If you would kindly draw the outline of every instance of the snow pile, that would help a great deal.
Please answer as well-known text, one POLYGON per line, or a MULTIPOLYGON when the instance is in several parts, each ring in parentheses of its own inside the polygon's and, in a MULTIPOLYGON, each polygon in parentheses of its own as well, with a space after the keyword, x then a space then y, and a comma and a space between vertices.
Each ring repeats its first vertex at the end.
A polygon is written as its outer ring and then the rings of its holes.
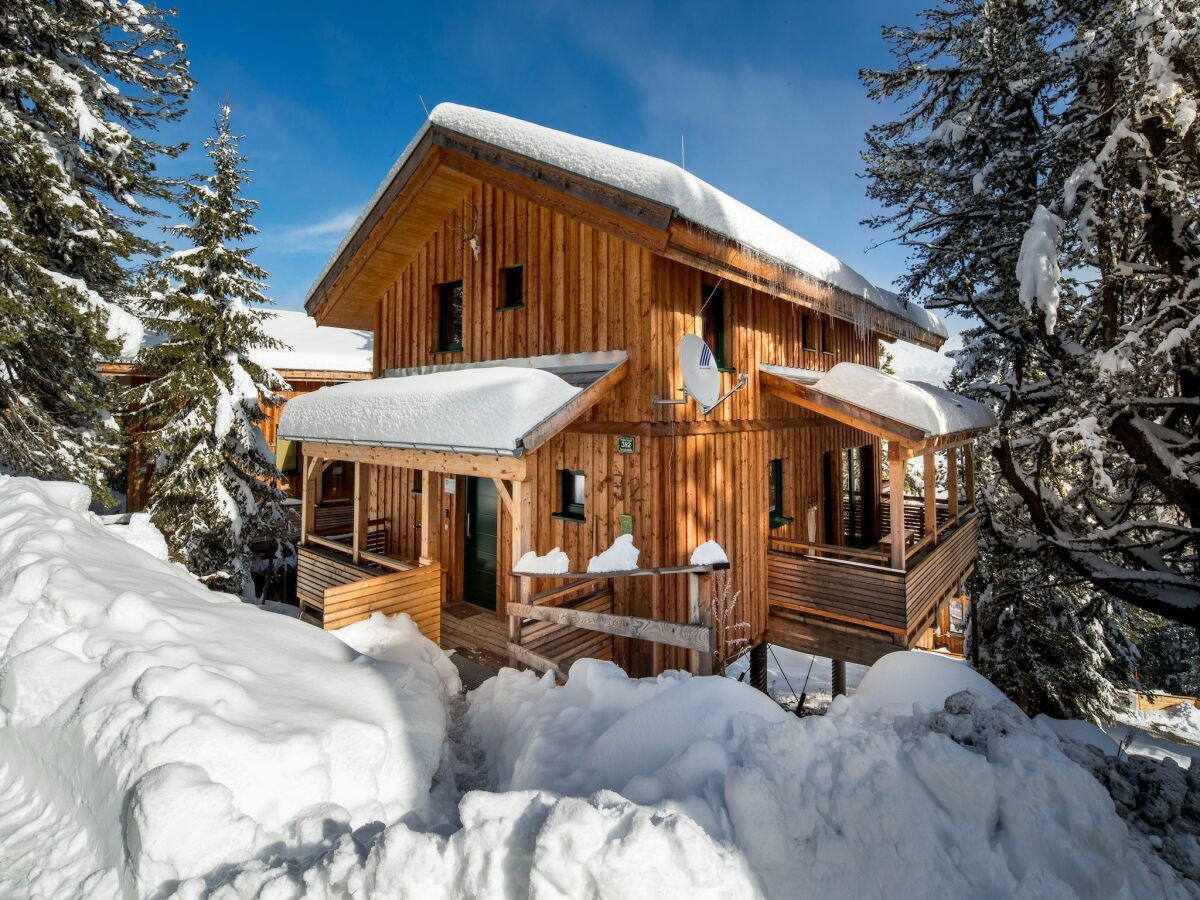
POLYGON ((727 565, 729 561, 726 553, 720 544, 713 540, 709 540, 696 547, 693 551, 690 558, 690 564, 694 566, 699 565, 727 565))
POLYGON ((669 673, 654 679, 631 680, 609 663, 584 660, 573 665, 567 684, 506 670, 471 696, 470 729, 489 752, 491 787, 502 790, 534 786, 593 799, 597 791, 618 790, 627 798, 694 821, 721 844, 737 847, 753 875, 752 889, 769 897, 896 897, 1028 896, 1085 897, 1196 896, 1144 843, 1130 835, 1101 784, 1061 752, 1056 735, 1034 724, 1012 704, 965 691, 949 694, 932 711, 908 701, 906 715, 892 715, 901 703, 895 683, 912 687, 925 700, 979 681, 962 666, 933 654, 896 653, 873 685, 860 686, 860 698, 838 698, 825 716, 794 719, 737 682, 669 673))
POLYGON ((1017 265, 1017 275, 1019 282, 1019 300, 1028 312, 1032 312, 1035 301, 1044 318, 1044 326, 1047 334, 1053 333, 1056 327, 1060 294, 1059 286, 1060 270, 1057 260, 1059 232, 1063 225, 1063 221, 1039 204, 1036 209, 1030 225, 1023 237, 1017 265))
POLYGON ((637 568, 640 551, 634 544, 632 534, 623 534, 618 536, 608 548, 596 556, 590 558, 587 567, 587 573, 601 573, 627 571, 637 568))
POLYGON ((0 782, 6 786, 0 807, 21 822, 40 821, 65 841, 52 873, 45 867, 45 846, 8 847, 18 830, 0 824, 4 877, 23 885, 16 895, 74 896, 62 886, 72 884, 78 896, 157 895, 161 887, 266 853, 282 859, 307 851, 334 822, 348 828, 434 811, 429 789, 442 760, 447 721, 444 698, 458 687, 453 668, 406 621, 362 623, 346 632, 349 641, 379 654, 384 663, 363 656, 335 637, 206 589, 181 568, 143 552, 145 526, 107 527, 86 510, 91 498, 84 487, 0 476, 0 782), (40 807, 39 820, 18 812, 40 807))
POLYGON ((517 572, 544 574, 548 575, 563 574, 570 571, 569 556, 559 548, 555 547, 544 556, 540 556, 534 551, 529 551, 522 555, 513 569, 517 572))
POLYGON ((278 433, 287 439, 319 440, 510 454, 517 450, 522 437, 581 391, 556 375, 536 368, 492 366, 377 379, 330 386, 289 400, 282 413, 278 433))
POLYGON ((811 385, 810 391, 874 412, 922 431, 929 437, 994 427, 997 421, 991 411, 982 404, 937 386, 920 382, 905 381, 868 366, 842 361, 834 366, 811 385))

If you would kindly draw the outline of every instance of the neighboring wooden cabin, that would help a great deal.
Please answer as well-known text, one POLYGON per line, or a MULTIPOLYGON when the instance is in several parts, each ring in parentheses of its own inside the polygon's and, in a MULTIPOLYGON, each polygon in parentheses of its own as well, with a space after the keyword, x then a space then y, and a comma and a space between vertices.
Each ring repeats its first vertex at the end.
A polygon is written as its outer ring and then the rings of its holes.
MULTIPOLYGON (((933 435, 878 411, 825 404, 813 381, 840 362, 877 367, 880 340, 940 347, 946 333, 934 316, 872 286, 840 262, 672 164, 486 112, 442 104, 436 108, 309 294, 305 307, 321 324, 375 331, 374 375, 420 384, 439 397, 463 371, 478 372, 483 362, 507 361, 506 370, 537 369, 579 387, 577 398, 546 411, 546 419, 505 446, 457 446, 426 421, 413 427, 437 440, 358 428, 366 419, 408 422, 419 405, 411 392, 356 417, 345 404, 364 384, 312 395, 287 407, 280 433, 302 442, 309 479, 331 458, 359 468, 356 527, 347 542, 331 542, 311 533, 311 488, 305 488, 305 538, 312 553, 351 555, 374 565, 437 565, 443 578, 443 638, 560 669, 579 655, 611 655, 635 675, 696 664, 694 634, 676 629, 659 644, 626 636, 651 633, 637 621, 697 623, 709 592, 741 592, 731 620, 748 622, 748 636, 860 663, 922 640, 945 599, 958 595, 974 561, 974 521, 969 509, 970 466, 946 502, 881 504, 883 439, 895 458, 967 445, 983 424, 933 435), (515 562, 525 551, 561 548, 579 573, 622 532, 632 532, 645 577, 610 576, 589 580, 512 577, 515 562), (706 416, 694 404, 662 405, 653 400, 682 397, 676 345, 685 334, 702 334, 715 352, 727 390, 743 372, 749 383, 706 416), (592 612, 625 617, 624 624, 603 619, 599 642, 573 626, 584 619, 531 607, 576 608, 582 596, 592 612), (693 549, 710 539, 721 543, 731 563, 724 574, 686 566, 693 549), (372 523, 386 524, 386 550, 377 554, 366 546, 372 523), (538 593, 503 630, 508 603, 538 593), (906 520, 893 549, 878 549, 898 517, 906 520), (524 653, 525 628, 554 653, 524 653), (346 414, 333 431, 316 426, 340 407, 346 414)), ((487 417, 488 394, 467 396, 453 418, 487 417)))
MULTIPOLYGON (((329 385, 366 379, 371 376, 373 361, 372 335, 371 331, 321 326, 304 313, 287 310, 271 310, 274 316, 266 322, 266 333, 285 345, 282 349, 257 351, 254 356, 257 362, 275 369, 288 384, 289 389, 281 393, 287 400, 329 385)), ((330 520, 330 528, 349 528, 349 505, 353 495, 353 466, 332 464, 326 468, 318 485, 317 503, 328 510, 321 515, 330 520)), ((140 512, 147 506, 153 465, 135 443, 125 460, 126 482, 126 512, 140 512)), ((283 406, 264 408, 266 417, 259 427, 297 497, 300 493, 299 458, 296 447, 288 442, 277 443, 278 422, 283 406)), ((100 374, 126 385, 142 384, 153 379, 153 375, 139 370, 135 362, 125 360, 101 364, 100 374)))

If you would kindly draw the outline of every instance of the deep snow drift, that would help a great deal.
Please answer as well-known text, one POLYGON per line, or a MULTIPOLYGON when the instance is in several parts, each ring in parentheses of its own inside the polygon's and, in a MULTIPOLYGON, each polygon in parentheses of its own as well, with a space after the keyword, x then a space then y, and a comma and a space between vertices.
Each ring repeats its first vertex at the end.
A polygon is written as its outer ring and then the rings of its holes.
MULTIPOLYGON (((0 896, 87 897, 826 897, 1183 897, 1200 895, 1150 850, 1150 836, 1128 830, 1100 781, 1064 753, 1051 727, 1028 719, 970 669, 932 654, 893 653, 866 673, 854 697, 835 700, 825 716, 796 720, 744 684, 677 673, 633 681, 608 662, 580 661, 564 687, 527 672, 504 671, 462 702, 448 659, 403 618, 369 620, 332 635, 205 590, 183 571, 135 545, 156 548, 142 528, 113 530, 86 512, 87 493, 76 487, 0 477, 0 896)), ((1199 782, 1176 805, 1200 807, 1199 782)))

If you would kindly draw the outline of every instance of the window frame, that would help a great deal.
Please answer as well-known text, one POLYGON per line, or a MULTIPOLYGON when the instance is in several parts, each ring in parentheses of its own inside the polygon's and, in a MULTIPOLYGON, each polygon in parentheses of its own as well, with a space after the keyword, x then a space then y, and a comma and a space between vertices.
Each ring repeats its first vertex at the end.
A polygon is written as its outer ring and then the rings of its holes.
POLYGON ((709 344, 719 371, 728 373, 735 371, 727 354, 727 322, 723 286, 700 283, 700 308, 698 314, 700 321, 702 338, 709 344), (711 342, 708 335, 715 331, 711 342))
POLYGON ((834 355, 832 332, 832 324, 826 314, 819 316, 819 334, 820 348, 822 353, 830 355, 834 355))
POLYGON ((524 293, 523 264, 515 264, 501 267, 497 281, 499 296, 496 309, 500 311, 519 309, 524 308, 524 293), (511 299, 511 285, 510 280, 515 272, 519 285, 519 293, 518 300, 514 303, 511 299))
POLYGON ((587 477, 583 470, 565 468, 558 471, 559 491, 559 499, 558 508, 553 517, 562 520, 576 522, 585 522, 586 518, 587 477), (583 502, 575 502, 576 479, 580 479, 582 483, 583 502))
POLYGON ((465 324, 465 285, 462 278, 450 281, 441 282, 436 285, 437 298, 438 336, 437 352, 443 353, 462 352, 465 324), (458 342, 449 340, 453 324, 452 313, 448 314, 448 309, 452 309, 455 305, 453 298, 456 287, 458 294, 458 342))
POLYGON ((784 458, 771 458, 768 462, 768 513, 769 527, 772 529, 793 523, 794 519, 784 514, 784 458))
POLYGON ((801 319, 801 343, 803 351, 812 352, 817 352, 818 348, 813 333, 813 321, 815 314, 811 312, 803 312, 801 319))

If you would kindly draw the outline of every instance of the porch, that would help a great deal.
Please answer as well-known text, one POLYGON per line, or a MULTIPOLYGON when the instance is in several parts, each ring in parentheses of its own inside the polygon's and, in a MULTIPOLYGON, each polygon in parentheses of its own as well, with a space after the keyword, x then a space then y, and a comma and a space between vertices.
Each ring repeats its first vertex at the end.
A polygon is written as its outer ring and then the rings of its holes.
MULTIPOLYGON (((938 387, 898 379, 868 367, 843 362, 825 374, 773 366, 759 367, 764 386, 778 397, 877 437, 879 448, 886 442, 887 484, 881 493, 852 491, 846 503, 827 497, 841 513, 839 526, 822 541, 775 538, 768 542, 768 642, 842 661, 870 664, 893 649, 928 648, 962 649, 961 625, 966 609, 965 583, 974 571, 979 534, 975 497, 973 441, 995 425, 987 408, 938 387), (910 460, 920 459, 920 494, 906 495, 910 460)), ((878 472, 882 454, 873 461, 878 472)))

